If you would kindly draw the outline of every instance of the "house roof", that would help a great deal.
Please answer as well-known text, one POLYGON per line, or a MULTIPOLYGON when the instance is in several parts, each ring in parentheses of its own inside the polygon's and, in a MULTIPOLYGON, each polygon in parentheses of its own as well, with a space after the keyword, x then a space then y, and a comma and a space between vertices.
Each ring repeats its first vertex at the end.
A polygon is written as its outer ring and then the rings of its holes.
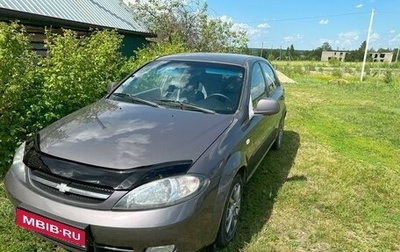
POLYGON ((121 0, 0 0, 0 15, 2 20, 18 19, 23 22, 27 20, 41 24, 52 25, 58 25, 82 28, 107 28, 116 29, 121 32, 126 33, 130 33, 141 34, 149 36, 153 35, 142 25, 134 19, 134 15, 127 5, 121 0))

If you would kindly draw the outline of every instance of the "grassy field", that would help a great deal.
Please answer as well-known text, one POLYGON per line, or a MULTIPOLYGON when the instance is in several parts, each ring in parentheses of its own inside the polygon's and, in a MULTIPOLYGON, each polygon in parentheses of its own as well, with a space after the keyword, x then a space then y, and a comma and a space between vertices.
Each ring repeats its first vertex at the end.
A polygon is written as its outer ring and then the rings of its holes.
MULTIPOLYGON (((344 79, 349 82, 358 82, 361 76, 362 62, 349 62, 331 61, 327 62, 313 61, 274 61, 273 64, 277 69, 291 77, 298 77, 303 78, 300 76, 311 76, 316 77, 320 80, 344 79)), ((364 68, 364 75, 363 80, 372 83, 377 81, 386 83, 390 83, 394 82, 400 78, 400 62, 387 63, 385 62, 367 62, 364 68)))
POLYGON ((400 251, 400 169, 399 165, 400 157, 400 83, 385 84, 376 82, 354 83, 339 85, 328 84, 326 80, 308 76, 296 79, 297 84, 286 85, 288 112, 283 148, 279 151, 269 153, 245 191, 244 208, 238 235, 232 245, 226 251, 400 251))
MULTIPOLYGON (((377 78, 369 78, 366 82, 358 83, 357 77, 349 78, 349 83, 340 85, 328 83, 336 75, 316 73, 315 75, 291 73, 297 84, 286 84, 288 113, 282 150, 270 152, 245 189, 242 213, 238 232, 233 242, 225 249, 216 251, 243 251, 247 252, 272 251, 400 251, 400 166, 400 79, 395 72, 390 83, 385 83, 384 76, 377 78)), ((10 202, 9 204, 0 179, 0 251, 63 251, 14 226, 10 202)))

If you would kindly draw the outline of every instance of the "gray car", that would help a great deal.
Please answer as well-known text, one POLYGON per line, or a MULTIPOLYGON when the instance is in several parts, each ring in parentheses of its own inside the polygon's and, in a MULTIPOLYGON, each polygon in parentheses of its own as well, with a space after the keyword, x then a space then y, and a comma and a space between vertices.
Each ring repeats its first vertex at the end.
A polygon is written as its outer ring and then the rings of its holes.
POLYGON ((251 177, 269 149, 281 147, 286 111, 284 89, 269 62, 259 57, 235 54, 203 53, 193 53, 164 56, 150 62, 128 76, 120 82, 110 85, 108 95, 97 102, 79 110, 43 129, 17 149, 12 165, 5 178, 6 191, 14 206, 17 225, 31 231, 69 250, 76 251, 144 251, 148 252, 195 251, 212 244, 222 247, 226 246, 233 238, 237 228, 244 185, 251 177))

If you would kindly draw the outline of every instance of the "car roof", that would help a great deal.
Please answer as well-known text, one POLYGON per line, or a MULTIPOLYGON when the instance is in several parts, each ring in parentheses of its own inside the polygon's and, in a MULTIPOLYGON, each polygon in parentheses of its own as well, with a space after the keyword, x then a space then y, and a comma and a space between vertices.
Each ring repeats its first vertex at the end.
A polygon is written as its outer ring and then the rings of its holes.
POLYGON ((244 66, 249 62, 260 60, 266 60, 262 58, 255 56, 242 54, 226 53, 211 53, 208 52, 204 53, 190 53, 174 54, 160 57, 158 60, 177 60, 190 61, 209 62, 229 64, 233 64, 237 65, 244 66))

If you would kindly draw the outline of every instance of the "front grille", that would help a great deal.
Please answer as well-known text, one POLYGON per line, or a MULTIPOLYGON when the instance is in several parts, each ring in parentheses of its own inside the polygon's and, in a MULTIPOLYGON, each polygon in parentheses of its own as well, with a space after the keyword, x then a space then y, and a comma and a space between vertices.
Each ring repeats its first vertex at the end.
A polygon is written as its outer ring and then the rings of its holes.
POLYGON ((33 184, 34 185, 42 190, 47 192, 55 196, 79 202, 90 203, 100 203, 106 200, 114 191, 113 189, 103 187, 95 185, 81 183, 56 176, 43 172, 39 170, 31 170, 30 177, 33 184))

